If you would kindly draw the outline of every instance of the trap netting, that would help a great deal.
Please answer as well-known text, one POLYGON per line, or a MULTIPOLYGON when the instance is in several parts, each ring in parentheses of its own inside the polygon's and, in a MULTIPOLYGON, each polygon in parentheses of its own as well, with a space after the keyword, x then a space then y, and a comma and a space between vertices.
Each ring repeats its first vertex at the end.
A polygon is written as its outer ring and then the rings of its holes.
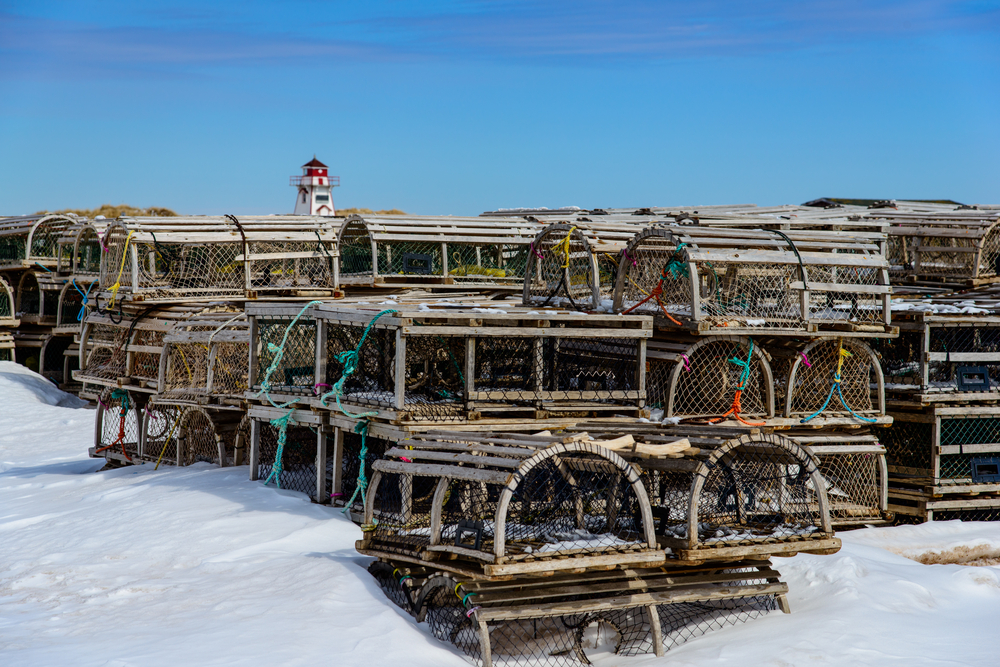
POLYGON ((908 237, 894 233, 891 229, 887 238, 886 251, 886 257, 889 263, 889 276, 895 282, 905 278, 913 273, 913 255, 908 237))
POLYGON ((28 271, 23 274, 19 281, 17 291, 16 308, 18 316, 27 321, 36 321, 43 311, 44 293, 34 272, 28 271))
POLYGON ((92 314, 88 319, 83 337, 87 352, 84 365, 80 372, 80 378, 99 384, 114 382, 127 375, 127 364, 128 354, 126 348, 130 331, 127 326, 118 325, 105 321, 95 322, 92 314))
POLYGON ((257 337, 250 343, 256 347, 257 358, 253 388, 256 392, 262 390, 266 379, 270 394, 282 394, 295 396, 312 395, 317 389, 316 369, 316 321, 304 316, 295 321, 295 316, 260 316, 256 317, 257 337), (272 368, 275 360, 280 354, 279 363, 272 368))
POLYGON ((160 390, 164 396, 176 400, 198 400, 204 396, 242 398, 248 387, 249 332, 245 316, 241 313, 220 312, 193 318, 190 322, 179 325, 162 339, 166 350, 165 387, 160 390))
POLYGON ((82 277, 93 278, 99 278, 101 271, 101 265, 104 248, 101 232, 91 224, 84 224, 77 234, 74 246, 72 261, 72 272, 79 282, 82 277))
MULTIPOLYGON (((774 594, 738 596, 722 592, 719 585, 697 585, 697 577, 688 578, 683 573, 659 571, 631 570, 629 576, 618 573, 565 580, 547 585, 536 578, 501 584, 485 583, 469 584, 447 574, 429 577, 415 595, 393 581, 394 573, 385 573, 379 580, 391 600, 403 607, 411 598, 417 620, 426 622, 433 636, 461 650, 476 665, 569 667, 588 663, 611 655, 626 656, 663 652, 707 633, 766 615, 779 607, 774 594), (669 604, 643 604, 608 600, 631 589, 655 593, 686 584, 688 601, 669 604)), ((708 576, 730 585, 762 588, 757 568, 732 568, 728 570, 717 569, 708 576)))
POLYGON ((0 361, 15 361, 15 347, 13 337, 11 334, 4 331, 0 331, 0 361))
POLYGON ((244 294, 244 266, 236 258, 242 254, 241 243, 219 239, 195 242, 176 239, 166 240, 168 234, 161 232, 161 240, 156 240, 156 232, 144 232, 138 235, 136 229, 129 229, 123 223, 117 222, 110 225, 104 236, 106 251, 102 256, 100 288, 111 294, 111 298, 127 300, 129 295, 141 296, 146 301, 179 299, 189 301, 194 299, 238 297, 244 294))
POLYGON ((328 439, 327 488, 331 489, 331 499, 339 504, 348 504, 353 499, 352 507, 363 511, 364 493, 358 490, 359 485, 365 485, 372 479, 374 462, 383 458, 385 454, 393 445, 391 441, 370 435, 365 435, 363 441, 361 433, 343 430, 343 451, 339 461, 334 458, 334 448, 328 439), (334 467, 339 467, 339 480, 334 479, 334 467))
POLYGON ((933 477, 935 468, 933 452, 934 442, 934 424, 926 422, 906 421, 907 414, 893 413, 893 425, 880 431, 880 442, 886 447, 886 459, 890 473, 895 475, 917 477, 933 477))
POLYGON ((780 552, 782 544, 799 543, 801 551, 809 551, 808 541, 829 538, 832 534, 826 485, 811 454, 790 440, 773 434, 745 435, 724 444, 694 466, 686 459, 667 459, 644 471, 643 476, 662 543, 678 552, 701 550, 723 554, 727 548, 769 544, 780 552))
POLYGON ((529 248, 529 256, 524 284, 523 305, 558 306, 569 306, 579 310, 595 309, 600 306, 600 279, 596 258, 583 231, 573 226, 564 224, 550 225, 536 236, 529 248))
POLYGON ((129 462, 140 453, 141 414, 146 397, 121 389, 106 388, 101 394, 98 400, 98 427, 96 431, 97 438, 94 454, 98 455, 107 452, 115 453, 120 452, 129 462))
POLYGON ((774 417, 774 397, 772 387, 772 374, 767 353, 749 338, 733 336, 707 336, 693 343, 681 344, 652 340, 647 343, 647 399, 650 406, 664 409, 665 416, 669 417, 749 420, 774 417))
POLYGON ((920 277, 927 277, 965 279, 996 275, 995 259, 997 254, 995 234, 992 240, 992 252, 983 252, 981 257, 980 249, 983 239, 964 237, 964 230, 952 229, 956 236, 913 236, 914 264, 914 273, 920 277))
POLYGON ((13 291, 10 286, 4 278, 0 277, 0 326, 16 326, 20 321, 16 316, 15 311, 15 300, 13 291))
POLYGON ((56 327, 79 329, 83 320, 96 304, 97 299, 96 290, 97 279, 74 278, 62 287, 58 295, 56 327))
POLYGON ((1000 388, 1000 328, 994 324, 954 321, 947 323, 930 323, 929 330, 927 370, 930 387, 942 390, 974 392, 994 391, 1000 388), (951 359, 953 353, 959 360, 951 359))
POLYGON ((1000 418, 985 416, 975 416, 967 418, 939 418, 938 426, 940 453, 938 480, 941 484, 1000 484, 1000 456, 994 451, 996 443, 1000 443, 1000 418))
POLYGON ((885 272, 887 264, 875 247, 844 241, 832 252, 830 239, 799 238, 796 242, 781 233, 780 238, 760 230, 745 230, 746 238, 697 237, 706 231, 679 234, 663 229, 648 229, 637 235, 626 249, 616 286, 614 307, 617 312, 641 312, 663 317, 680 327, 685 319, 706 322, 710 327, 788 329, 802 329, 807 321, 883 324, 889 321, 885 303, 890 290, 885 272), (806 302, 802 297, 806 290, 810 296, 806 302), (799 249, 820 251, 799 253, 799 249))
MULTIPOLYGON (((284 291, 300 289, 331 289, 335 286, 333 260, 337 249, 334 242, 323 240, 317 232, 316 240, 284 241, 250 241, 246 244, 249 249, 250 265, 248 272, 250 277, 249 289, 255 292, 284 291)), ((238 259, 241 273, 243 257, 242 251, 238 259)))
POLYGON ((37 263, 48 266, 54 266, 61 260, 68 265, 72 257, 72 250, 71 246, 58 242, 65 234, 81 224, 79 219, 74 216, 53 215, 44 217, 33 226, 28 243, 28 254, 25 259, 32 263, 37 263))
MULTIPOLYGON (((637 473, 620 457, 591 443, 557 444, 536 453, 534 449, 508 447, 488 448, 490 455, 458 454, 462 450, 478 451, 475 446, 443 443, 431 450, 427 444, 411 449, 391 449, 372 466, 376 472, 369 487, 365 510, 365 540, 368 550, 419 557, 423 551, 451 552, 481 562, 504 563, 590 554, 619 554, 624 562, 643 559, 642 551, 655 548, 648 503, 637 473), (443 461, 456 462, 451 465, 427 465, 421 461, 443 461), (457 464, 481 462, 481 467, 470 469, 457 464)), ((572 561, 554 561, 553 569, 572 565, 572 561)))
POLYGON ((902 329, 898 337, 873 339, 869 340, 872 348, 879 357, 887 390, 912 390, 920 388, 922 381, 923 365, 921 361, 923 354, 923 337, 922 332, 902 329))
POLYGON ((885 414, 884 381, 878 356, 869 346, 855 339, 817 339, 799 349, 788 378, 785 411, 785 417, 798 417, 805 423, 818 416, 853 417, 856 421, 873 422, 874 418, 885 414))
POLYGON ((965 521, 1000 521, 1000 506, 993 504, 988 504, 984 502, 984 507, 969 507, 956 509, 936 510, 932 510, 932 520, 937 521, 952 521, 956 520, 965 521))
POLYGON ((179 427, 185 411, 185 406, 167 403, 161 403, 154 398, 148 405, 143 415, 143 427, 142 458, 149 461, 178 464, 178 457, 179 427))
POLYGON ((317 475, 317 432, 308 426, 291 424, 287 427, 284 444, 279 458, 279 444, 280 428, 268 421, 259 421, 258 468, 258 478, 265 482, 276 483, 278 488, 302 492, 312 497, 316 497, 317 475))
POLYGON ((62 336, 50 335, 45 337, 41 348, 39 373, 59 386, 70 378, 64 375, 66 363, 65 353, 74 342, 72 336, 62 336))
POLYGON ((426 283, 442 285, 502 287, 519 287, 523 284, 528 258, 528 246, 538 230, 538 225, 520 221, 479 218, 460 218, 352 216, 344 224, 338 233, 338 284, 357 285, 372 285, 388 283, 426 283))
POLYGON ((887 484, 884 465, 884 455, 874 447, 869 451, 851 451, 849 447, 839 452, 834 447, 817 447, 813 450, 819 462, 819 471, 826 485, 831 522, 836 528, 882 521, 887 507, 884 491, 887 484))

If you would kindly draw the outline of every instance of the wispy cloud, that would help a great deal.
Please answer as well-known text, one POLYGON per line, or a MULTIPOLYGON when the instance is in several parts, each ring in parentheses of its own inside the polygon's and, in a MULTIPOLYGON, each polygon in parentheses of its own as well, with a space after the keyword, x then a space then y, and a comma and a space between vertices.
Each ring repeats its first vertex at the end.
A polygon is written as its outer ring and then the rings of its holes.
POLYGON ((475 60, 578 64, 742 55, 788 51, 810 47, 958 32, 1000 33, 1000 7, 996 2, 924 0, 848 0, 735 2, 731 0, 610 2, 599 0, 541 2, 497 1, 462 3, 377 2, 363 5, 302 1, 283 5, 244 3, 202 5, 184 1, 139 6, 112 4, 84 16, 54 18, 60 12, 18 11, 8 2, 0 15, 0 77, 32 76, 65 77, 134 74, 182 75, 213 67, 300 66, 423 58, 458 61, 475 60))

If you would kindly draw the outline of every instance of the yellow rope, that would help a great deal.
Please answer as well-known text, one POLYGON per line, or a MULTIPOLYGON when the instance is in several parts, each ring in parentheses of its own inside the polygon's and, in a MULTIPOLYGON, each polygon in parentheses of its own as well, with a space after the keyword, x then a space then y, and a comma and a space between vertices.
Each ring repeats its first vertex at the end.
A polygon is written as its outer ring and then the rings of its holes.
POLYGON ((572 233, 577 229, 575 226, 570 229, 565 238, 554 245, 551 252, 556 252, 561 247, 564 255, 564 262, 562 268, 567 269, 569 268, 570 256, 570 246, 572 233))
POLYGON ((129 243, 135 232, 130 230, 125 241, 120 267, 116 281, 117 282, 108 289, 112 294, 110 301, 110 307, 114 307, 118 291, 121 286, 120 282, 123 272, 128 250, 129 243))
MULTIPOLYGON (((629 274, 625 274, 630 283, 640 292, 645 296, 649 296, 649 292, 645 290, 638 284, 635 281, 629 274)), ((617 267, 618 263, 616 259, 609 253, 603 253, 606 257, 612 261, 617 267)))
POLYGON ((189 383, 193 383, 193 375, 189 365, 186 360, 186 358, 180 345, 176 348, 180 354, 187 371, 189 379, 189 383))
POLYGON ((185 412, 181 411, 165 440, 163 447, 157 461, 154 471, 157 470, 163 457, 168 444, 169 444, 171 436, 181 420, 185 412))

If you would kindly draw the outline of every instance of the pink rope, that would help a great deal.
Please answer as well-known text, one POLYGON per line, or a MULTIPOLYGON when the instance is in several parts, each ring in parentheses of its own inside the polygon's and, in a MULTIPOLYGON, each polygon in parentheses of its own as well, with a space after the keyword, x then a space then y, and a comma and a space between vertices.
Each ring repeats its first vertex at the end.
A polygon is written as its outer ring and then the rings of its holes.
POLYGON ((687 355, 681 354, 680 356, 683 360, 684 364, 684 368, 685 372, 690 372, 691 370, 691 366, 690 361, 687 355))
POLYGON ((535 255, 539 259, 544 259, 544 255, 534 247, 533 240, 529 245, 529 251, 535 255))
POLYGON ((630 261, 631 262, 633 266, 637 266, 637 263, 635 259, 629 256, 626 249, 623 248, 622 251, 623 256, 626 261, 630 261))
POLYGON ((325 383, 316 383, 313 390, 315 395, 320 395, 322 392, 318 390, 321 387, 332 388, 332 385, 325 383))
POLYGON ((466 616, 469 618, 482 607, 478 606, 475 606, 466 612, 466 616))
POLYGON ((800 352, 800 356, 802 357, 803 362, 806 367, 811 367, 811 364, 808 359, 805 353, 804 352, 800 352))

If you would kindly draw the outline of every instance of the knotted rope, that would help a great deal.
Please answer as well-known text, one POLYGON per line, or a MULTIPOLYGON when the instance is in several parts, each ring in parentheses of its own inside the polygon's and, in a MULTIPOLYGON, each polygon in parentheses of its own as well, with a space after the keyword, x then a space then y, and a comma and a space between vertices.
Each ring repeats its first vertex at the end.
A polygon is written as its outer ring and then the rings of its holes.
POLYGON ((682 323, 675 318, 667 311, 665 306, 660 297, 663 292, 664 281, 668 279, 666 274, 670 273, 671 278, 675 280, 682 276, 688 276, 688 269, 686 265, 682 264, 679 260, 681 249, 687 245, 686 243, 680 243, 677 247, 662 269, 660 278, 656 286, 650 291, 648 295, 634 305, 623 311, 623 314, 628 314, 651 299, 655 299, 656 302, 665 316, 677 326, 682 326, 682 323))
MULTIPOLYGON (((121 401, 119 412, 119 433, 115 441, 109 445, 101 447, 95 450, 95 454, 112 448, 116 445, 120 444, 123 454, 130 463, 132 460, 125 449, 125 421, 128 413, 131 407, 130 399, 127 391, 119 388, 112 391, 110 399, 112 402, 117 399, 121 401)), ((105 406, 105 414, 107 411, 107 406, 105 406)))
POLYGON ((120 281, 123 273, 124 267, 128 253, 128 249, 131 239, 135 233, 134 230, 128 232, 125 241, 120 266, 117 278, 115 284, 108 288, 112 295, 110 302, 110 307, 113 308, 121 285, 120 281))
POLYGON ((843 364, 846 359, 853 356, 849 351, 843 348, 843 342, 841 338, 838 353, 838 361, 833 378, 833 383, 822 406, 815 412, 807 418, 800 420, 800 423, 806 423, 822 413, 827 407, 832 397, 835 390, 841 403, 844 407, 852 416, 861 421, 868 423, 874 423, 878 420, 874 418, 866 418, 859 415, 849 406, 842 392, 841 385, 841 377, 843 364))
POLYGON ((736 357, 735 352, 733 357, 727 360, 729 362, 741 367, 740 373, 732 404, 729 410, 720 417, 708 420, 708 423, 717 423, 722 421, 731 415, 739 422, 749 426, 764 426, 765 422, 754 423, 746 421, 741 415, 741 395, 746 383, 749 378, 754 344, 752 339, 750 339, 747 357, 745 361, 736 357))
POLYGON ((72 284, 74 288, 81 296, 82 300, 81 307, 76 318, 78 322, 82 321, 84 315, 89 302, 89 294, 96 281, 92 282, 85 293, 82 291, 77 284, 75 278, 72 279, 72 284))

